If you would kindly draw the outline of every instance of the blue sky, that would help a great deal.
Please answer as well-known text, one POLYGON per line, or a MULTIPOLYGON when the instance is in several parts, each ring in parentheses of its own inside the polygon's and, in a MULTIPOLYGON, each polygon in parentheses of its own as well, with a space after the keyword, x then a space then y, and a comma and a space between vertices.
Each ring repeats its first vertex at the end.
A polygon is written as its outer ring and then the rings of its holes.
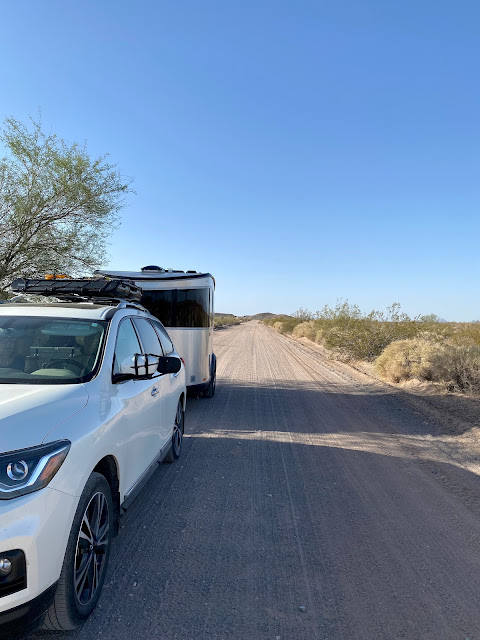
POLYGON ((123 174, 133 178, 136 195, 131 195, 110 245, 110 268, 137 269, 146 264, 210 271, 217 279, 216 310, 244 314, 265 311, 290 313, 301 306, 315 311, 343 296, 368 311, 398 301, 409 314, 435 313, 452 320, 480 319, 478 296, 480 175, 479 3, 475 1, 409 0, 386 2, 382 0, 243 0, 133 1, 2 0, 0 7, 1 86, 0 117, 11 115, 23 120, 41 108, 45 126, 71 142, 86 140, 91 155, 108 152, 123 174))

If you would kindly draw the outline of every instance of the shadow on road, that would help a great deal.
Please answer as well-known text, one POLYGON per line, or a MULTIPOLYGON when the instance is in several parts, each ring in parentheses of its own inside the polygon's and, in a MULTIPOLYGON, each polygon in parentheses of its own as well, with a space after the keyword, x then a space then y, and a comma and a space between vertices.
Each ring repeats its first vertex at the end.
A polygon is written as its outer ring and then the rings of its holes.
POLYGON ((480 588, 480 567, 476 557, 480 513, 477 475, 463 468, 472 457, 456 443, 456 458, 449 458, 453 438, 402 402, 396 393, 381 393, 360 387, 349 391, 333 386, 285 381, 275 386, 232 381, 219 384, 214 400, 189 399, 183 456, 175 465, 162 465, 122 519, 99 608, 83 628, 69 635, 37 632, 31 640, 75 639, 256 640, 317 640, 343 638, 452 638, 459 627, 471 636, 480 626, 480 616, 474 595, 480 588), (455 538, 455 554, 448 544, 455 538))

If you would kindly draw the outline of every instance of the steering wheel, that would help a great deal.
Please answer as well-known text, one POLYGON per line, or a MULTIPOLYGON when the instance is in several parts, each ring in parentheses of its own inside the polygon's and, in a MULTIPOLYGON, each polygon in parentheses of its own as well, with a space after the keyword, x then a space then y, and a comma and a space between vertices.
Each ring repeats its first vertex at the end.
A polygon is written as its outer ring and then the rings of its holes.
POLYGON ((58 359, 51 362, 44 368, 49 369, 57 368, 57 367, 56 365, 60 364, 64 365, 59 367, 58 368, 64 369, 69 369, 69 366, 65 366, 66 365, 73 365, 81 370, 84 370, 84 365, 77 361, 73 360, 69 358, 63 359, 58 359))

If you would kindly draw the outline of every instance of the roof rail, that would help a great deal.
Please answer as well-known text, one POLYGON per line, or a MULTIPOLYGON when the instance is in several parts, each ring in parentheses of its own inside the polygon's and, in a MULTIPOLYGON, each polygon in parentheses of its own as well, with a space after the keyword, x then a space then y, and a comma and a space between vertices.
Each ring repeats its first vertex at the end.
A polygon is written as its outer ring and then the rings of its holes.
POLYGON ((147 309, 138 303, 123 300, 117 305, 117 309, 134 308, 149 313, 147 309))

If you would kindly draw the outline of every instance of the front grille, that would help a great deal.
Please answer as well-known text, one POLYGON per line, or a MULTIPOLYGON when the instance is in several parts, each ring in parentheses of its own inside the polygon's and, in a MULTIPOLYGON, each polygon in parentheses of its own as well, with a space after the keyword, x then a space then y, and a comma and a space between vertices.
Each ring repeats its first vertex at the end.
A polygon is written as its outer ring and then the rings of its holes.
POLYGON ((7 584, 0 584, 0 597, 3 597, 9 595, 26 588, 26 578, 27 577, 23 576, 15 580, 11 581, 7 584))

